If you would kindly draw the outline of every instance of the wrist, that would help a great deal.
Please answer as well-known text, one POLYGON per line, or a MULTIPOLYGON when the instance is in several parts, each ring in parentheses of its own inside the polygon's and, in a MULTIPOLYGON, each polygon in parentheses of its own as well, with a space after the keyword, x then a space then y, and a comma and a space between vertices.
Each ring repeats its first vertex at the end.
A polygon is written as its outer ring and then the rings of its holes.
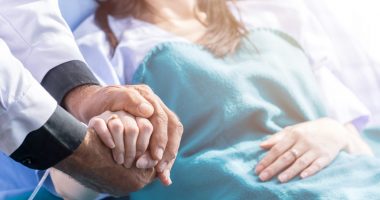
POLYGON ((355 127, 350 123, 348 123, 344 125, 344 126, 347 132, 346 141, 347 139, 346 145, 344 149, 346 152, 351 154, 356 151, 355 150, 357 147, 357 141, 356 143, 358 136, 359 136, 355 127))
POLYGON ((66 109, 75 117, 79 120, 85 123, 89 123, 88 122, 91 117, 88 111, 89 109, 89 103, 88 99, 93 97, 101 88, 101 86, 97 85, 83 85, 75 88, 70 91, 65 97, 63 101, 63 104, 66 109))

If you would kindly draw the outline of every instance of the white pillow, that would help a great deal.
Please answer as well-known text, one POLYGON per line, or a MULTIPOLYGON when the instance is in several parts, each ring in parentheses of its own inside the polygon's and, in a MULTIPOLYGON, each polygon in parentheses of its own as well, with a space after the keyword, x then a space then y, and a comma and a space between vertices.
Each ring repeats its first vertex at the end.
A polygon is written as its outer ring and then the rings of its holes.
POLYGON ((96 0, 59 0, 59 5, 63 16, 72 30, 75 30, 80 23, 95 11, 97 5, 95 1, 96 0))

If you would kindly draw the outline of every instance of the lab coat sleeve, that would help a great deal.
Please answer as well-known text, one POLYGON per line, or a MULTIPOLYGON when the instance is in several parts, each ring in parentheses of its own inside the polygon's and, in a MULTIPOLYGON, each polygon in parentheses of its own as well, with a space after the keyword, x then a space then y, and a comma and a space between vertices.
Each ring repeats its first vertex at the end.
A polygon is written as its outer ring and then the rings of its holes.
POLYGON ((28 70, 25 69, 20 61, 15 58, 11 53, 5 42, 0 37, 0 139, 0 150, 12 158, 28 167, 36 169, 45 169, 54 165, 68 156, 78 147, 83 139, 86 132, 86 126, 77 121, 69 114, 57 105, 56 101, 49 94, 33 77, 28 70))
POLYGON ((76 44, 73 36, 69 28, 61 15, 57 0, 0 0, 0 37, 6 42, 12 53, 32 74, 59 103, 70 90, 78 86, 86 84, 98 84, 98 82, 88 68, 76 44))

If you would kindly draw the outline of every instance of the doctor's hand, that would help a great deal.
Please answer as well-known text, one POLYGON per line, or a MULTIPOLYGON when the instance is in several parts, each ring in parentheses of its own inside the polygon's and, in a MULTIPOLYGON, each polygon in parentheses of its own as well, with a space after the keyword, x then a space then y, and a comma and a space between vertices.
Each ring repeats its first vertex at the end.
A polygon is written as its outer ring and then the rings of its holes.
POLYGON ((303 123, 288 127, 277 133, 261 144, 261 147, 269 150, 266 156, 260 161, 256 167, 256 172, 262 181, 266 181, 277 175, 280 182, 284 183, 299 175, 303 178, 311 176, 321 170, 333 161, 342 149, 350 153, 363 154, 369 153, 356 148, 357 140, 353 138, 356 130, 343 125, 332 119, 325 118, 317 120, 303 123))
POLYGON ((132 192, 142 189, 145 186, 153 181, 157 177, 154 168, 146 169, 139 169, 133 166, 128 169, 115 163, 109 149, 100 140, 96 133, 90 129, 89 129, 83 141, 73 154, 59 163, 54 167, 71 176, 85 186, 102 193, 108 193, 117 196, 125 196, 132 192))
MULTIPOLYGON (((76 88, 67 95, 64 100, 65 107, 77 118, 83 122, 87 123, 93 117, 101 114, 106 111, 118 111, 122 110, 134 116, 148 119, 153 126, 153 131, 148 148, 150 152, 150 156, 155 160, 159 161, 156 167, 160 178, 164 174, 168 175, 176 157, 183 131, 183 127, 178 118, 161 100, 147 85, 111 86, 104 87, 93 85, 85 85, 76 88)), ((139 154, 142 152, 135 152, 139 154)))

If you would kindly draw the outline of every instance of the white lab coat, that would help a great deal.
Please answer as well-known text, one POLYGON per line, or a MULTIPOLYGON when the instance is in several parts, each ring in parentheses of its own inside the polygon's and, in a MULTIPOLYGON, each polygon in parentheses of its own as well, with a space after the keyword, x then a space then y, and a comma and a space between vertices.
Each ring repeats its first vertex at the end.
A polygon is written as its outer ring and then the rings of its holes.
MULTIPOLYGON (((60 121, 59 117, 68 115, 58 106, 56 101, 40 84, 51 70, 64 63, 75 61, 82 63, 80 67, 86 69, 87 67, 77 46, 71 32, 60 13, 57 0, 0 0, 0 97, 0 150, 9 155, 22 146, 26 137, 30 132, 40 128, 53 116, 55 121, 60 121), (60 113, 57 115, 52 115, 55 113, 60 113)), ((39 163, 32 166, 31 159, 25 157, 33 147, 33 142, 29 142, 28 147, 18 152, 19 158, 18 162, 25 162, 20 159, 26 159, 31 167, 40 168, 39 163)), ((53 82, 63 82, 55 79, 63 77, 62 73, 68 68, 61 67, 60 71, 50 78, 49 86, 53 82)), ((70 65, 72 74, 81 74, 76 71, 77 64, 70 65)), ((41 150, 37 146, 33 156, 45 160, 38 156, 41 150)), ((69 119, 70 123, 79 127, 80 126, 75 124, 73 119, 69 119)), ((87 81, 77 81, 77 84, 85 84, 87 81)), ((62 89, 62 85, 56 87, 57 92, 62 89)), ((55 157, 53 152, 45 156, 55 157)), ((46 129, 42 131, 46 135, 46 129)), ((49 167, 44 165, 42 168, 49 167)), ((67 90, 72 88, 63 88, 67 90)), ((57 145, 53 143, 50 145, 57 145)), ((58 160, 51 163, 58 162, 58 160)))

